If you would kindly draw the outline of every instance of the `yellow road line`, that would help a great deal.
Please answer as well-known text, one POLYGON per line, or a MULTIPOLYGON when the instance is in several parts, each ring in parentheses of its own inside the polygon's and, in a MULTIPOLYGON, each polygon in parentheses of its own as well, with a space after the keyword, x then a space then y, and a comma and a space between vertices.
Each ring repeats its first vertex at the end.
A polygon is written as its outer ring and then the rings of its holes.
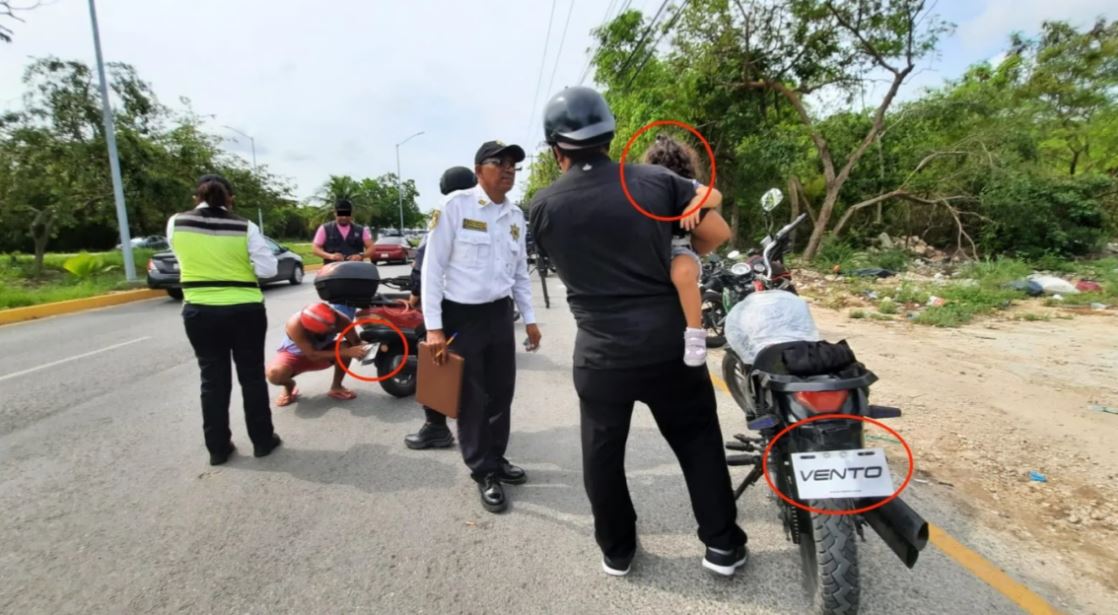
POLYGON ((711 374, 710 376, 713 383, 717 387, 721 390, 726 393, 730 392, 726 383, 718 375, 711 374))
POLYGON ((1060 613, 1040 596, 1010 577, 1002 570, 977 553, 966 547, 941 528, 929 523, 929 540, 941 551, 953 559, 958 564, 989 585, 1031 615, 1050 614, 1060 613))
MULTIPOLYGON (((1031 590, 1013 579, 998 567, 974 551, 963 545, 941 528, 929 523, 929 540, 940 550, 973 575, 987 584, 1031 615, 1056 615, 1060 612, 1031 590)), ((711 373, 711 381, 724 392, 729 392, 727 384, 719 377, 711 373)))

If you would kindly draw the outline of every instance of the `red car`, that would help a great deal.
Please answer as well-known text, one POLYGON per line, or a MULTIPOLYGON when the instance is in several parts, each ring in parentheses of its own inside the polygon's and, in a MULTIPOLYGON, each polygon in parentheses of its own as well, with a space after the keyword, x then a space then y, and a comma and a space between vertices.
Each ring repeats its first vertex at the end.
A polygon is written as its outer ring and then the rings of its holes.
POLYGON ((388 263, 402 263, 406 264, 414 255, 414 251, 403 237, 388 236, 379 238, 374 245, 372 260, 375 263, 387 262, 388 263))

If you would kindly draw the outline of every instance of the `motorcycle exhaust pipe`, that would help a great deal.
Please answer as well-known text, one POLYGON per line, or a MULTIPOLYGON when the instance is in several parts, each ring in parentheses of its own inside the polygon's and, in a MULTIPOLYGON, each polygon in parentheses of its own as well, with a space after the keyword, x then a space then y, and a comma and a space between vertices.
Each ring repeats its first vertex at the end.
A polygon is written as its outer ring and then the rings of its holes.
MULTIPOLYGON (((909 569, 913 568, 922 549, 926 546, 929 533, 927 522, 898 497, 884 505, 869 512, 861 513, 862 517, 909 569)), ((861 499, 858 507, 870 506, 880 501, 880 499, 861 499)))

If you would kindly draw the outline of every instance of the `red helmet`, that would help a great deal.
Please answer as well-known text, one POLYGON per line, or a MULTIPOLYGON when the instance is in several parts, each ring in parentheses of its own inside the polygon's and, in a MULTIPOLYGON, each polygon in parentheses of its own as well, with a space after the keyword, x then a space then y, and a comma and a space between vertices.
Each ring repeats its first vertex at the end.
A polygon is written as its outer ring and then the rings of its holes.
POLYGON ((335 330, 336 327, 338 314, 332 307, 325 303, 318 303, 302 310, 300 314, 300 324, 308 331, 315 334, 325 334, 335 330))

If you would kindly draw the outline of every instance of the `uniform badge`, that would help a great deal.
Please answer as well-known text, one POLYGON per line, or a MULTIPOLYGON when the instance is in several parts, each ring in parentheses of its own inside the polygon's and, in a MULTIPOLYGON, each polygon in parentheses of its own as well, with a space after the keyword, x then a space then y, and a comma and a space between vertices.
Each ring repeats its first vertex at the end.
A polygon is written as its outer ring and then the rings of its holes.
POLYGON ((485 232, 487 231, 487 223, 483 221, 465 218, 463 221, 463 229, 485 232))
POLYGON ((484 207, 485 206, 488 204, 488 203, 489 202, 484 199, 479 199, 478 202, 479 205, 484 207))
POLYGON ((441 211, 436 209, 431 212, 428 226, 429 230, 433 230, 437 225, 440 217, 441 211))
POLYGON ((520 236, 520 229, 518 225, 513 224, 510 228, 510 232, 512 237, 514 241, 518 241, 520 236))

